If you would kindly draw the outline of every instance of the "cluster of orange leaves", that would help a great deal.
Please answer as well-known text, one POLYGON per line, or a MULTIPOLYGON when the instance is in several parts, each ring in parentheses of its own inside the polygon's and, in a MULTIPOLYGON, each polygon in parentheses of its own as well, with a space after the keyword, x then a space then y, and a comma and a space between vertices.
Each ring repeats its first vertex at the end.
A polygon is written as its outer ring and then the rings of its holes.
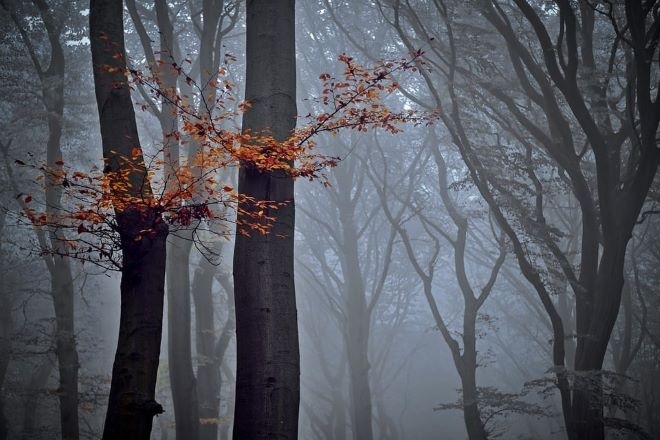
POLYGON ((66 208, 53 216, 30 205, 32 196, 23 196, 24 212, 34 227, 71 228, 79 238, 70 240, 73 254, 82 246, 83 250, 100 252, 100 258, 108 258, 116 230, 115 214, 131 206, 149 204, 174 229, 199 228, 201 224, 217 220, 226 227, 240 207, 250 206, 242 212, 246 218, 243 233, 250 230, 266 234, 272 219, 269 213, 282 206, 281 202, 248 199, 218 177, 219 171, 238 166, 252 167, 262 172, 278 172, 295 178, 324 179, 323 171, 337 165, 341 158, 316 153, 315 138, 322 133, 336 134, 341 130, 350 129, 361 131, 376 128, 392 133, 400 133, 402 124, 430 124, 438 115, 420 113, 412 110, 394 111, 384 103, 383 98, 397 91, 398 86, 395 76, 408 71, 415 72, 423 65, 422 52, 418 51, 405 58, 381 62, 370 68, 365 68, 343 53, 338 58, 344 69, 339 78, 327 73, 321 74, 322 90, 320 96, 312 98, 319 112, 300 118, 299 125, 287 140, 279 142, 267 133, 253 133, 227 128, 242 112, 249 111, 250 103, 238 101, 233 94, 234 87, 226 78, 224 67, 210 83, 199 86, 178 63, 157 67, 168 68, 196 92, 195 96, 184 95, 165 87, 153 67, 148 75, 135 69, 126 72, 134 87, 143 87, 150 91, 154 100, 165 100, 180 122, 180 129, 166 135, 181 146, 191 143, 196 144, 196 152, 185 165, 174 166, 168 158, 166 147, 147 158, 141 148, 135 147, 129 157, 120 157, 121 165, 116 173, 93 168, 88 172, 70 169, 60 162, 50 167, 31 165, 43 171, 44 185, 61 185, 67 197, 66 208), (140 175, 151 190, 148 195, 131 193, 136 175, 140 175), (205 103, 208 88, 214 88, 214 102, 205 103), (96 238, 81 238, 84 233, 96 238))

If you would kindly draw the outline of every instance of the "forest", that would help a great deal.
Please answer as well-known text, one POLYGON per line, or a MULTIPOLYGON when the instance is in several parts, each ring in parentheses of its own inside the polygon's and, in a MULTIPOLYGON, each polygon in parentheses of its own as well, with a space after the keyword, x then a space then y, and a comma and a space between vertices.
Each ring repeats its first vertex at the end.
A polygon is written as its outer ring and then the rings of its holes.
POLYGON ((192 440, 307 439, 397 440, 412 439, 540 439, 561 440, 660 439, 660 0, 0 0, 0 241, 0 439, 192 440))

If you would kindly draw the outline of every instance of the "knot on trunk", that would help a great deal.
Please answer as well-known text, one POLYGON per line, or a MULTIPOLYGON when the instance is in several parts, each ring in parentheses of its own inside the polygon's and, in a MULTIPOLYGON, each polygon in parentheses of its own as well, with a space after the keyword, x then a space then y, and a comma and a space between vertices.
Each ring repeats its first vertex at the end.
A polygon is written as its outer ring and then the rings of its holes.
POLYGON ((150 417, 160 414, 164 413, 163 407, 157 402, 153 399, 144 400, 140 399, 136 400, 130 405, 132 410, 136 412, 142 413, 150 417))

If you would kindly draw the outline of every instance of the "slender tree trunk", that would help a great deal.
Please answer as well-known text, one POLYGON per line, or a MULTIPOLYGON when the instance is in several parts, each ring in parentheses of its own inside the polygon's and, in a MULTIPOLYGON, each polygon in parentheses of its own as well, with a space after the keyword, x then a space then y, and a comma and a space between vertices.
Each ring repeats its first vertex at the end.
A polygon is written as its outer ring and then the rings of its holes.
POLYGON ((78 356, 76 348, 74 326, 74 291, 70 265, 68 259, 55 259, 54 264, 55 269, 51 276, 51 287, 56 319, 56 333, 55 338, 59 377, 59 385, 58 394, 60 405, 60 421, 62 438, 67 440, 72 439, 78 439, 79 435, 78 408, 78 356))
POLYGON ((203 421, 205 418, 207 423, 202 423, 200 427, 200 440, 216 440, 218 431, 218 424, 213 419, 217 420, 219 416, 220 392, 220 367, 218 359, 215 355, 215 332, 213 294, 212 290, 215 267, 204 258, 200 267, 196 269, 193 280, 192 289, 195 308, 196 340, 198 362, 197 373, 197 391, 199 406, 199 418, 203 421))
MULTIPOLYGON (((213 369, 218 372, 218 390, 217 395, 219 399, 221 395, 221 391, 226 388, 225 395, 230 396, 234 395, 236 381, 226 360, 226 353, 235 334, 236 327, 235 320, 235 312, 234 289, 229 277, 225 275, 217 278, 227 295, 228 304, 227 309, 227 319, 216 342, 214 350, 214 358, 218 363, 213 369), (226 377, 226 381, 223 381, 223 377, 226 377)), ((229 423, 224 422, 220 424, 220 438, 224 440, 229 437, 229 423)), ((226 412, 220 414, 226 420, 233 420, 233 407, 229 402, 225 405, 226 412)), ((227 399, 231 402, 231 396, 227 399)))
MULTIPOLYGON (((48 266, 51 280, 51 295, 53 300, 56 323, 56 333, 55 337, 59 376, 59 394, 61 435, 64 440, 75 440, 79 438, 78 401, 78 357, 75 340, 74 317, 74 290, 71 263, 67 257, 55 257, 48 266)), ((62 154, 60 145, 62 132, 64 107, 63 100, 64 60, 61 47, 55 51, 61 54, 53 59, 47 73, 42 78, 43 99, 48 115, 49 136, 47 146, 47 165, 52 171, 61 168, 62 154)), ((47 176, 46 198, 48 214, 57 216, 61 209, 62 188, 59 183, 53 182, 51 176, 47 176)), ((62 232, 56 230, 48 233, 53 248, 61 255, 66 255, 66 238, 62 232)))
POLYGON ((53 363, 50 359, 46 358, 37 368, 32 375, 27 387, 25 401, 23 410, 23 427, 22 438, 25 440, 32 440, 37 436, 36 427, 37 414, 38 405, 41 400, 40 397, 44 392, 49 378, 53 370, 53 363))
POLYGON ((154 399, 161 340, 166 256, 166 243, 168 228, 154 207, 152 191, 141 152, 130 90, 125 77, 125 57, 122 2, 107 0, 90 0, 90 35, 96 96, 99 113, 106 175, 120 185, 111 185, 114 197, 121 202, 128 202, 128 206, 116 205, 115 210, 122 251, 121 310, 118 344, 113 369, 109 400, 103 435, 104 439, 149 440, 154 415, 162 413, 162 407, 154 399), (127 181, 122 180, 122 174, 128 174, 127 181))
MULTIPOLYGON (((299 350, 293 264, 294 224, 294 185, 291 177, 280 172, 263 172, 244 164, 239 171, 239 192, 255 199, 286 202, 285 206, 265 213, 275 218, 273 226, 268 234, 247 236, 239 232, 236 238, 233 267, 236 302, 237 370, 236 399, 233 438, 238 439, 297 439, 300 390, 299 350)), ((253 105, 244 115, 243 128, 254 136, 266 132, 279 141, 287 139, 294 129, 296 114, 295 31, 294 0, 247 0, 247 49, 246 100, 253 105)), ((245 221, 239 212, 238 222, 245 221)), ((251 209, 243 204, 242 209, 251 209)))
POLYGON ((170 379, 175 418, 177 439, 183 439, 196 440, 199 436, 199 423, 197 385, 192 363, 191 322, 191 300, 189 268, 190 264, 189 259, 192 243, 192 235, 188 239, 171 236, 169 241, 168 252, 167 276, 168 320, 168 352, 170 379))
MULTIPOLYGON (((64 256, 68 252, 65 235, 60 230, 48 230, 48 237, 51 246, 60 257, 43 256, 49 272, 51 281, 51 295, 53 299, 56 325, 55 336, 56 354, 58 363, 59 375, 60 433, 64 440, 77 440, 79 436, 78 403, 78 357, 76 349, 74 323, 74 295, 72 271, 69 259, 64 256)), ((37 56, 16 10, 11 6, 3 5, 9 12, 15 24, 20 30, 40 81, 43 104, 45 108, 48 127, 48 135, 46 153, 45 194, 47 214, 54 217, 60 214, 61 208, 62 186, 55 177, 62 168, 61 138, 63 127, 65 59, 60 37, 61 33, 61 23, 57 23, 46 1, 42 0, 34 0, 33 3, 38 10, 44 25, 50 46, 50 60, 45 69, 37 56)), ((46 235, 42 230, 36 233, 46 235)))
MULTIPOLYGON (((181 231, 178 235, 170 236, 168 241, 166 286, 167 290, 168 330, 168 366, 174 413, 176 437, 180 439, 197 440, 199 433, 199 422, 196 381, 192 361, 191 332, 191 312, 189 264, 193 238, 190 231, 181 231)), ((168 186, 175 192, 178 179, 176 175, 180 168, 180 148, 178 139, 170 134, 177 131, 179 123, 176 109, 172 104, 173 98, 177 93, 178 74, 171 66, 178 61, 174 57, 174 33, 167 2, 163 0, 154 2, 160 39, 159 59, 162 67, 157 69, 160 85, 166 94, 161 100, 161 110, 158 116, 163 134, 163 144, 166 180, 168 186)))
POLYGON ((365 319, 366 313, 366 304, 362 304, 358 301, 349 301, 348 308, 348 317, 346 338, 350 379, 350 391, 352 408, 351 417, 354 440, 373 439, 372 420, 372 412, 371 391, 369 381, 369 371, 370 367, 367 354, 368 346, 368 334, 369 318, 365 319))
POLYGON ((476 326, 477 309, 474 304, 466 304, 464 313, 463 336, 464 349, 461 359, 462 363, 459 371, 463 394, 463 404, 464 420, 468 435, 469 440, 486 440, 488 436, 482 420, 478 404, 478 394, 476 378, 477 363, 476 336, 475 332, 476 326))
POLYGON ((345 339, 350 379, 351 417, 353 436, 354 440, 369 440, 373 438, 372 417, 372 399, 369 378, 370 365, 368 358, 368 346, 371 320, 366 301, 364 284, 360 268, 357 244, 358 239, 353 217, 351 210, 345 204, 339 207, 343 227, 342 270, 345 275, 344 281, 345 285, 343 294, 347 319, 345 334, 345 339))

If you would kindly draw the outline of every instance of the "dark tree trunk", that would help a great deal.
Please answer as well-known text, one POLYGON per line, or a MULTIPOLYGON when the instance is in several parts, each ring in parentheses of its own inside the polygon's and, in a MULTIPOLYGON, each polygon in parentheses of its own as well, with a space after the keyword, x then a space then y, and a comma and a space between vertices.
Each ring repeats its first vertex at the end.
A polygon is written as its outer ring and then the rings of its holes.
POLYGON ((605 247, 600 261, 595 290, 600 300, 594 303, 590 311, 590 316, 578 316, 578 319, 588 320, 591 324, 585 337, 579 338, 576 354, 575 366, 576 372, 575 389, 573 397, 573 415, 575 422, 575 432, 576 438, 590 440, 603 439, 605 435, 603 404, 603 395, 601 371, 610 338, 619 310, 623 285, 623 278, 625 254, 627 239, 624 239, 615 244, 608 240, 610 245, 605 247))
MULTIPOLYGON (((11 333, 13 325, 11 312, 12 306, 8 293, 4 289, 4 274, 0 274, 0 283, 3 287, 0 293, 1 302, 0 303, 0 440, 4 440, 8 438, 9 428, 4 411, 4 399, 5 393, 2 391, 5 380, 11 353, 11 333)), ((0 231, 4 222, 4 218, 0 225, 0 231)))
POLYGON ((125 222, 122 237, 123 262, 121 286, 121 312, 118 345, 113 368, 110 394, 103 435, 103 439, 150 439, 153 416, 163 412, 162 408, 154 399, 160 350, 164 293, 165 260, 167 228, 158 229, 153 238, 143 238, 137 242, 133 239, 142 226, 151 227, 143 211, 123 212, 121 221, 125 222), (136 225, 134 230, 128 225, 136 225))
POLYGON ((162 330, 167 228, 154 206, 152 194, 142 155, 131 153, 140 147, 130 90, 125 77, 125 58, 122 2, 107 0, 92 0, 90 4, 90 35, 96 96, 99 113, 106 172, 110 179, 121 179, 121 172, 127 172, 128 185, 112 185, 113 198, 124 203, 115 206, 122 251, 121 310, 118 345, 114 363, 109 400, 103 435, 103 439, 149 439, 154 415, 162 413, 162 407, 154 400, 162 330))
MULTIPOLYGON (((259 171, 244 163, 239 171, 239 192, 255 199, 286 202, 285 206, 265 213, 275 218, 272 229, 265 236, 255 233, 251 236, 237 233, 233 269, 236 300, 237 372, 235 416, 233 439, 297 439, 300 391, 299 350, 293 264, 294 224, 294 185, 291 177, 282 173, 259 171)), ((266 132, 281 142, 288 138, 295 126, 296 111, 295 78, 295 21, 293 0, 248 0, 247 5, 247 52, 246 100, 253 105, 244 115, 243 129, 254 135, 266 132)), ((246 221, 239 212, 238 222, 246 221)))
POLYGON ((461 368, 457 368, 460 375, 463 395, 463 402, 464 420, 469 440, 486 440, 488 437, 481 415, 479 408, 479 399, 476 379, 477 363, 476 338, 475 330, 478 309, 475 304, 466 301, 464 314, 463 335, 463 340, 464 346, 463 350, 461 368))
POLYGON ((61 432, 63 440, 79 439, 78 406, 78 356, 76 348, 74 326, 74 295, 73 282, 69 260, 57 257, 54 261, 54 270, 51 274, 51 287, 56 319, 56 329, 55 342, 59 376, 59 385, 58 394, 60 405, 60 416, 61 432))

